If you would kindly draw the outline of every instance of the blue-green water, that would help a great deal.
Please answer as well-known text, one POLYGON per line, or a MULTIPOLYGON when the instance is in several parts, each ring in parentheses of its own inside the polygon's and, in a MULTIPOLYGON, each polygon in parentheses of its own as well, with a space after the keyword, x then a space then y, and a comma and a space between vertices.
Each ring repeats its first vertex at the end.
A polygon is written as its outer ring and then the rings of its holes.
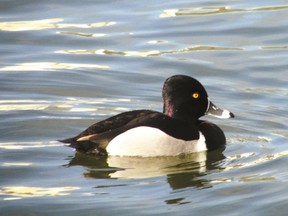
POLYGON ((286 215, 288 208, 288 176, 287 89, 288 73, 288 24, 287 20, 288 4, 285 0, 267 1, 122 1, 40 1, 28 0, 20 1, 0 1, 0 131, 0 215, 126 215, 286 215), (146 108, 162 111, 161 91, 164 80, 173 74, 185 74, 195 77, 203 83, 215 104, 232 111, 237 117, 232 120, 222 120, 206 117, 209 121, 217 123, 225 132, 228 142, 225 152, 198 153, 184 157, 149 158, 94 158, 76 153, 55 140, 70 137, 80 132, 93 123, 123 111, 146 108))

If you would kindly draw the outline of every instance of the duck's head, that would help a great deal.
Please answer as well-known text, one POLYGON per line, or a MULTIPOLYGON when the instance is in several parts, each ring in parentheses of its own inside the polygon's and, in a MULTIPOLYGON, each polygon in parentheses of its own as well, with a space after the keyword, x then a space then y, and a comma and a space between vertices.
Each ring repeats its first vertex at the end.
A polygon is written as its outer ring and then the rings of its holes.
POLYGON ((171 117, 187 121, 197 121, 201 116, 208 115, 212 115, 221 118, 233 118, 235 115, 227 110, 220 109, 209 100, 208 95, 205 89, 201 83, 197 80, 191 77, 183 75, 176 75, 167 79, 164 84, 163 89, 163 99, 164 103, 163 112, 167 115, 171 117))

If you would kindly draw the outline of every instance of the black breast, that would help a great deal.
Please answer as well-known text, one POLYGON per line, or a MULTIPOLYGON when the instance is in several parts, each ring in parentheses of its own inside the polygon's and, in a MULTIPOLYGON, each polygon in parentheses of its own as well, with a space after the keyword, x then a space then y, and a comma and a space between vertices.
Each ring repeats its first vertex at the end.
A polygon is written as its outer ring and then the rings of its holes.
POLYGON ((207 121, 199 121, 198 129, 199 127, 199 129, 205 137, 208 151, 211 151, 225 146, 226 142, 226 140, 225 136, 223 132, 218 126, 207 121))

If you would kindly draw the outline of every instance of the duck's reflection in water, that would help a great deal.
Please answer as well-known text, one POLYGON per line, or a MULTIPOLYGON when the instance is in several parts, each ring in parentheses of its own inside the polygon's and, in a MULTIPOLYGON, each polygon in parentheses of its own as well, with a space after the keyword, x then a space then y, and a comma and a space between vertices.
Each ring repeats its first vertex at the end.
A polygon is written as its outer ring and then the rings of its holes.
POLYGON ((94 157, 77 152, 69 164, 69 166, 74 166, 79 165, 88 168, 88 171, 83 174, 87 178, 127 179, 150 178, 160 176, 167 176, 167 181, 173 190, 188 187, 209 187, 209 181, 202 177, 208 173, 214 171, 221 171, 221 162, 225 157, 222 150, 224 149, 211 152, 203 152, 186 155, 183 155, 175 157, 153 157, 149 158, 137 157, 94 157))

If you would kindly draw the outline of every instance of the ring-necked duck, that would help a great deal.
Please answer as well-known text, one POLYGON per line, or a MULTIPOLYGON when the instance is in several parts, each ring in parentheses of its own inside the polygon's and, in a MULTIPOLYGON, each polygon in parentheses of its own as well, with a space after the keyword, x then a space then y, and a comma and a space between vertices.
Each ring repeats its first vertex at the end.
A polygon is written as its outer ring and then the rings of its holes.
POLYGON ((76 150, 90 154, 101 155, 130 156, 140 156, 144 157, 161 156, 174 156, 182 154, 203 151, 209 151, 224 147, 226 143, 226 139, 222 130, 216 125, 207 121, 199 120, 200 116, 211 115, 221 118, 233 118, 235 115, 227 110, 220 109, 209 100, 207 92, 200 82, 191 77, 183 75, 176 75, 167 79, 164 84, 162 93, 164 102, 163 113, 150 110, 138 110, 125 112, 94 124, 75 137, 60 141, 68 144, 76 150))

